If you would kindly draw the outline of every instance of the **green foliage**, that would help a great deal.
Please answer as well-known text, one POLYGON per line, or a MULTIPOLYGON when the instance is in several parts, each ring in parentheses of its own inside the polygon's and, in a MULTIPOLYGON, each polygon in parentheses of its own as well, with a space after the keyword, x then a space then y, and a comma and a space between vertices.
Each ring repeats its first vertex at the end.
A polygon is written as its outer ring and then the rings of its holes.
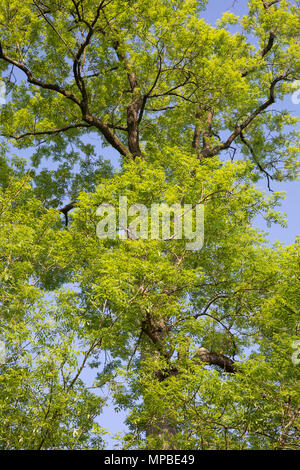
POLYGON ((0 277, 1 337, 6 347, 6 362, 0 365, 0 449, 103 449, 105 432, 101 425, 101 412, 108 396, 117 410, 126 410, 128 431, 116 438, 123 449, 299 449, 299 369, 293 345, 299 336, 299 238, 291 246, 269 245, 265 234, 252 226, 254 217, 261 214, 268 223, 287 224, 278 207, 284 193, 265 194, 256 184, 263 176, 268 182, 296 179, 299 148, 296 118, 282 108, 275 110, 273 104, 291 93, 291 84, 299 75, 299 12, 291 2, 248 1, 248 14, 240 18, 227 11, 215 27, 205 23, 202 13, 207 1, 185 0, 57 1, 3 0, 0 7, 0 71, 7 85, 8 101, 0 110, 0 129, 5 142, 0 149, 0 277), (99 239, 95 233, 99 219, 95 210, 103 203, 117 206, 120 196, 127 196, 129 205, 139 203, 149 208, 154 203, 205 205, 205 241, 201 251, 186 250, 186 239, 122 239, 120 224, 115 239, 99 239), (100 156, 99 145, 112 147, 121 157, 118 171, 100 156), (30 162, 10 156, 12 143, 20 155, 25 148, 30 162), (95 380, 91 386, 85 372, 95 372, 95 380), (61 213, 69 215, 67 227, 61 213))
MULTIPOLYGON (((51 278, 59 272, 64 272, 71 262, 66 260, 67 233, 58 229, 61 225, 56 211, 44 209, 40 201, 35 198, 27 176, 19 178, 11 177, 7 182, 5 190, 0 188, 0 234, 1 338, 4 342, 6 351, 6 361, 0 367, 0 412, 1 420, 0 449, 25 449, 56 448, 74 449, 87 447, 103 448, 103 433, 94 419, 98 416, 104 401, 88 391, 79 374, 81 363, 90 347, 91 338, 81 336, 83 321, 76 312, 69 313, 73 295, 59 291, 56 302, 54 296, 47 293, 50 278, 50 288, 57 283, 51 278)), ((66 281, 62 274, 60 281, 66 281)))

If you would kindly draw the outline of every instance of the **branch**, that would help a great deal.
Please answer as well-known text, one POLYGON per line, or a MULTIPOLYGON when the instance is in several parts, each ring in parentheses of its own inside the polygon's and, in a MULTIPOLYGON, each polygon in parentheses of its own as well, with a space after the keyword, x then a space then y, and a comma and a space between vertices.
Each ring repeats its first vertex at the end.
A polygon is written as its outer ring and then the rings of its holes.
POLYGON ((274 44, 275 38, 275 33, 272 29, 269 34, 269 38, 268 43, 264 49, 262 50, 261 55, 262 59, 265 55, 269 54, 268 53, 272 48, 274 44))
POLYGON ((209 352, 208 350, 202 347, 198 351, 194 358, 198 359, 202 362, 207 363, 211 365, 216 365, 223 369, 225 372, 232 373, 236 373, 237 371, 233 360, 228 357, 223 355, 223 354, 213 352, 209 352))
POLYGON ((240 134, 240 138, 243 143, 247 146, 250 151, 254 161, 260 170, 262 172, 266 175, 267 179, 268 188, 272 193, 272 190, 270 186, 270 179, 273 180, 273 178, 261 165, 255 154, 253 147, 250 144, 245 138, 242 132, 240 134))
POLYGON ((55 27, 51 21, 47 18, 46 13, 51 13, 50 9, 48 12, 42 10, 38 4, 34 1, 33 2, 34 4, 40 12, 41 15, 50 26, 60 39, 66 47, 72 56, 74 57, 74 54, 67 43, 56 28, 55 27))
POLYGON ((85 128, 92 127, 88 124, 81 123, 77 124, 72 124, 64 127, 51 130, 37 131, 28 132, 14 136, 15 135, 10 135, 7 137, 17 140, 19 140, 29 136, 50 135, 54 135, 72 129, 81 128, 85 128))
MULTIPOLYGON (((199 152, 200 143, 200 139, 202 131, 199 125, 196 123, 193 136, 192 147, 192 148, 196 151, 198 159, 200 157, 199 152)), ((200 114, 198 111, 195 115, 196 120, 199 120, 200 118, 200 114)))
POLYGON ((229 148, 235 139, 240 135, 243 130, 247 128, 256 117, 275 102, 275 88, 278 82, 287 79, 289 74, 288 72, 284 74, 281 74, 273 80, 270 86, 269 93, 269 98, 262 104, 252 113, 248 116, 242 124, 236 126, 234 130, 227 140, 221 144, 217 145, 212 149, 204 149, 200 152, 200 156, 205 158, 212 157, 216 155, 221 151, 229 148))
MULTIPOLYGON (((267 46, 263 49, 260 55, 261 55, 261 58, 265 58, 263 57, 268 54, 268 53, 272 48, 274 44, 275 36, 275 34, 273 30, 271 30, 269 34, 269 38, 267 46)), ((274 1, 267 2, 263 1, 263 5, 266 10, 268 10, 271 6, 280 2, 280 0, 272 0, 274 1)), ((245 70, 242 74, 242 77, 244 77, 248 75, 253 69, 252 70, 246 71, 245 70)))
POLYGON ((142 119, 146 104, 147 100, 155 88, 157 84, 162 71, 162 64, 165 57, 165 50, 163 54, 164 55, 159 54, 159 65, 157 73, 153 83, 151 87, 147 93, 143 96, 142 104, 140 109, 138 121, 140 123, 142 119))
POLYGON ((212 126, 214 113, 213 110, 209 110, 208 112, 207 121, 207 129, 203 131, 203 150, 209 150, 210 148, 210 141, 212 126))
MULTIPOLYGON (((269 37, 268 42, 265 48, 261 51, 260 55, 262 59, 269 53, 272 48, 274 44, 275 38, 276 36, 273 30, 271 30, 269 34, 269 37)), ((245 77, 254 70, 257 68, 255 67, 251 69, 243 72, 241 73, 242 77, 245 77)))
POLYGON ((279 0, 272 0, 274 1, 267 2, 263 2, 264 7, 267 11, 272 5, 279 3, 281 1, 279 0))
POLYGON ((177 96, 183 99, 187 100, 189 99, 181 95, 174 93, 174 91, 186 85, 190 78, 190 73, 187 73, 187 76, 183 82, 173 87, 167 91, 162 93, 157 94, 149 95, 149 98, 157 98, 171 95, 172 96, 177 96))
POLYGON ((76 382, 84 368, 87 360, 88 360, 90 355, 94 350, 95 348, 100 346, 102 342, 102 338, 98 339, 95 339, 91 346, 85 354, 82 362, 75 376, 68 386, 67 388, 67 392, 69 392, 72 388, 76 382))
POLYGON ((28 67, 3 53, 2 46, 0 42, 0 58, 15 66, 26 74, 28 82, 44 89, 55 91, 75 103, 81 109, 83 120, 90 126, 95 126, 112 146, 114 148, 123 156, 131 156, 130 152, 127 148, 115 135, 110 129, 110 125, 105 123, 100 119, 90 114, 87 108, 87 96, 83 88, 83 99, 81 100, 72 93, 56 84, 44 82, 34 77, 32 73, 28 67))
POLYGON ((81 101, 72 93, 63 88, 56 84, 44 82, 38 79, 33 76, 31 71, 23 64, 8 56, 3 53, 2 45, 0 42, 0 59, 4 60, 9 63, 15 66, 26 74, 28 82, 32 84, 40 87, 44 89, 53 90, 69 99, 75 103, 81 108, 81 101))
POLYGON ((126 55, 120 51, 120 40, 115 40, 113 46, 119 61, 123 64, 127 73, 128 80, 130 85, 130 92, 132 96, 132 100, 127 107, 127 121, 128 143, 128 147, 131 155, 134 160, 136 156, 141 156, 142 154, 140 147, 139 136, 139 126, 142 116, 146 102, 146 97, 142 98, 136 74, 132 69, 130 65, 127 60, 126 55))
POLYGON ((74 208, 77 201, 72 201, 72 202, 66 205, 62 208, 58 209, 60 213, 63 213, 65 217, 65 225, 67 228, 68 224, 68 212, 74 208))
POLYGON ((280 441, 278 449, 282 449, 285 447, 288 436, 288 433, 289 429, 293 424, 300 412, 300 406, 299 404, 291 416, 289 421, 284 427, 280 437, 280 441))
POLYGON ((88 24, 89 30, 83 42, 80 46, 75 56, 73 64, 73 72, 76 83, 81 93, 83 99, 82 101, 82 105, 84 109, 84 112, 88 112, 88 98, 84 81, 81 75, 81 67, 82 63, 81 61, 81 57, 85 52, 87 46, 88 46, 95 31, 95 27, 100 15, 102 9, 104 4, 104 0, 102 0, 98 6, 96 12, 95 16, 91 24, 88 24))
POLYGON ((194 315, 193 316, 194 319, 197 319, 202 316, 206 315, 206 313, 209 309, 212 304, 217 300, 222 298, 226 298, 229 296, 226 294, 218 294, 208 302, 203 311, 194 315))

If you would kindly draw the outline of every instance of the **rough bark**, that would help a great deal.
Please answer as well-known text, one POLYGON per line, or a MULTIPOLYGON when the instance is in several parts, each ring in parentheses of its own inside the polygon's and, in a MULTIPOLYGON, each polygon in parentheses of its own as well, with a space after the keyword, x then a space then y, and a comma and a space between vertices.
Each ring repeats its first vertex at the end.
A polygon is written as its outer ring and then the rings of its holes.
POLYGON ((196 361, 199 360, 210 365, 216 365, 223 369, 225 372, 232 373, 236 373, 237 371, 236 367, 233 360, 228 357, 223 355, 223 354, 213 352, 209 352, 208 350, 204 348, 200 348, 198 351, 197 355, 195 357, 196 361))

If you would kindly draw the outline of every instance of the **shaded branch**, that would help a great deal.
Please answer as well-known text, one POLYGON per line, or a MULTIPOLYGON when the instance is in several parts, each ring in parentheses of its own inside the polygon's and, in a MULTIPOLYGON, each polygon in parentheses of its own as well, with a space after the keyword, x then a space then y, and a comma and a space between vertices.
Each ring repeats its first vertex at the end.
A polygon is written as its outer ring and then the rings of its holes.
POLYGON ((81 100, 72 93, 56 84, 45 82, 35 77, 27 66, 4 54, 1 42, 0 44, 0 59, 4 60, 9 63, 15 66, 26 74, 28 82, 41 88, 54 91, 62 95, 76 104, 81 110, 83 120, 90 126, 95 126, 112 146, 114 148, 123 156, 131 156, 131 152, 127 148, 115 135, 111 130, 114 126, 105 123, 100 119, 90 114, 87 108, 87 97, 83 87, 82 95, 83 99, 81 100))
POLYGON ((210 148, 210 140, 212 127, 213 117, 214 113, 213 110, 209 110, 208 112, 207 121, 207 129, 203 131, 203 149, 204 151, 210 148))
POLYGON ((72 124, 64 127, 51 130, 37 131, 28 132, 18 135, 10 135, 6 137, 12 138, 16 140, 19 140, 29 136, 34 136, 53 135, 70 130, 70 129, 83 128, 87 128, 92 127, 88 124, 81 123, 77 124, 72 124))
MULTIPOLYGON (((192 148, 196 151, 197 155, 198 159, 199 157, 200 140, 202 132, 202 131, 199 125, 196 123, 193 136, 192 144, 192 148)), ((200 118, 200 114, 198 111, 195 116, 196 120, 199 120, 200 118)))
POLYGON ((267 55, 270 50, 271 50, 274 44, 275 38, 275 33, 272 29, 269 34, 269 39, 267 44, 265 48, 262 50, 261 55, 262 59, 265 55, 267 55))
POLYGON ((4 60, 9 63, 15 66, 20 70, 24 72, 27 77, 27 81, 32 84, 40 87, 44 89, 51 90, 55 91, 68 99, 72 101, 80 107, 81 107, 81 101, 72 93, 63 88, 56 84, 45 82, 34 77, 32 73, 28 67, 12 58, 4 54, 1 42, 0 45, 0 59, 4 60))
POLYGON ((275 88, 278 83, 288 78, 289 73, 288 72, 284 74, 281 74, 273 80, 270 86, 269 93, 269 98, 247 117, 242 124, 236 126, 234 130, 231 134, 226 141, 214 147, 215 148, 204 149, 201 151, 200 156, 205 158, 212 157, 216 155, 221 151, 229 148, 235 139, 240 136, 241 132, 245 129, 251 124, 254 119, 275 102, 275 88))
POLYGON ((237 371, 233 360, 228 357, 223 355, 223 354, 213 352, 209 352, 207 349, 202 347, 198 351, 194 358, 199 360, 210 365, 214 365, 218 366, 224 370, 225 372, 232 373, 236 373, 237 371))
POLYGON ((136 74, 132 69, 130 65, 127 60, 126 56, 120 51, 120 42, 121 41, 117 40, 113 42, 113 47, 119 60, 123 65, 126 71, 130 87, 129 91, 132 95, 132 99, 127 108, 127 123, 128 141, 128 145, 129 151, 133 159, 137 156, 141 156, 142 153, 140 148, 139 139, 139 125, 142 118, 142 114, 146 103, 145 98, 142 98, 136 74))
MULTIPOLYGON (((269 37, 267 45, 264 48, 261 52, 260 55, 262 59, 270 52, 274 44, 276 36, 274 31, 272 29, 269 33, 269 37)), ((245 77, 254 70, 257 68, 255 67, 251 69, 243 72, 242 73, 242 77, 245 77)))
POLYGON ((149 95, 149 98, 158 98, 166 96, 176 96, 185 100, 189 101, 188 98, 185 97, 181 95, 174 93, 174 91, 186 85, 189 80, 190 76, 190 74, 188 74, 188 75, 184 81, 177 85, 173 87, 169 90, 165 92, 151 95, 149 95))
POLYGON ((77 201, 72 201, 63 207, 59 209, 58 209, 60 213, 64 214, 65 218, 65 225, 67 228, 68 224, 68 215, 69 211, 73 209, 74 208, 77 201))
POLYGON ((267 2, 263 1, 264 8, 267 10, 273 5, 278 3, 281 1, 279 0, 272 0, 274 1, 267 2))

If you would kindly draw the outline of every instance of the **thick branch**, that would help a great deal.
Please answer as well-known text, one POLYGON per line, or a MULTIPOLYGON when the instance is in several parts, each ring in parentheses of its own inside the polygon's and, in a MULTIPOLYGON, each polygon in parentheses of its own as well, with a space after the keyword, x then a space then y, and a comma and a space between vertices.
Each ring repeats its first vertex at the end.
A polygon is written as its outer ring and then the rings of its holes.
POLYGON ((261 55, 262 59, 265 55, 267 55, 270 50, 271 50, 274 44, 275 38, 275 33, 272 29, 269 34, 269 39, 267 44, 265 48, 262 50, 261 55))
POLYGON ((94 116, 90 114, 83 115, 84 120, 91 125, 95 126, 101 133, 106 138, 107 142, 111 144, 121 155, 126 156, 131 156, 131 152, 127 148, 116 136, 111 130, 111 127, 116 128, 118 127, 108 124, 107 124, 102 121, 94 116))
POLYGON ((267 2, 263 2, 264 8, 268 10, 271 6, 280 2, 280 0, 272 0, 274 1, 267 2))
POLYGON ((45 82, 42 81, 33 76, 32 72, 23 64, 9 57, 3 53, 2 46, 0 42, 0 58, 15 66, 26 74, 28 82, 41 88, 54 91, 62 95, 76 104, 81 109, 83 120, 90 126, 95 126, 112 146, 123 156, 130 156, 131 152, 126 147, 115 135, 111 130, 110 127, 114 127, 101 121, 101 119, 95 117, 90 114, 87 109, 87 98, 83 91, 83 99, 81 100, 72 93, 56 84, 45 82))
POLYGON ((68 225, 68 212, 74 208, 77 201, 72 201, 72 202, 66 205, 62 208, 59 209, 59 212, 63 214, 64 214, 65 218, 65 222, 66 228, 68 225))
POLYGON ((249 126, 254 119, 275 102, 275 88, 278 82, 287 79, 288 73, 280 75, 273 80, 270 86, 269 94, 269 98, 262 104, 252 113, 246 118, 242 124, 236 126, 234 130, 227 140, 211 149, 203 149, 200 154, 201 157, 212 157, 216 155, 221 151, 229 148, 235 139, 240 136, 241 132, 249 126))
POLYGON ((33 136, 53 135, 68 131, 68 130, 72 129, 83 128, 87 128, 92 127, 88 124, 80 123, 76 124, 71 124, 62 128, 58 128, 51 130, 35 131, 29 132, 31 131, 22 134, 16 135, 9 135, 8 137, 13 139, 18 140, 22 139, 26 137, 33 136))
POLYGON ((130 83, 131 85, 132 99, 131 103, 127 106, 127 118, 128 140, 128 145, 129 149, 133 156, 141 156, 141 151, 139 143, 139 125, 141 118, 140 111, 143 103, 137 81, 135 72, 128 73, 130 83))
POLYGON ((209 150, 210 148, 210 140, 212 128, 213 117, 214 113, 213 110, 209 110, 208 112, 207 121, 207 130, 206 128, 203 132, 203 150, 209 150))
POLYGON ((0 42, 0 58, 11 64, 15 66, 26 74, 28 82, 34 85, 41 87, 41 88, 55 91, 75 103, 81 108, 81 101, 72 93, 68 91, 56 84, 44 82, 34 77, 29 69, 23 64, 8 56, 3 53, 2 45, 0 42))
POLYGON ((222 354, 211 352, 204 348, 200 348, 194 359, 198 359, 202 362, 207 363, 211 365, 216 365, 223 369, 225 372, 232 373, 236 373, 237 371, 233 360, 222 354))
MULTIPOLYGON (((192 146, 195 151, 196 151, 198 159, 199 157, 200 140, 202 132, 202 131, 198 123, 196 123, 194 132, 193 137, 192 146)), ((197 121, 198 120, 200 119, 200 114, 198 111, 195 116, 197 121)))
POLYGON ((132 100, 127 107, 127 121, 128 143, 129 150, 134 159, 137 156, 141 156, 141 151, 139 141, 139 125, 142 118, 142 112, 143 114, 146 99, 142 98, 139 86, 137 79, 136 74, 131 68, 127 60, 125 55, 120 51, 120 43, 117 39, 113 45, 114 49, 119 60, 124 66, 127 71, 127 75, 130 86, 130 92, 132 96, 132 100))
POLYGON ((102 9, 104 4, 104 0, 102 0, 98 6, 96 12, 95 16, 91 24, 88 24, 89 30, 83 42, 80 46, 75 56, 73 64, 73 72, 76 83, 81 93, 82 97, 82 102, 83 112, 86 113, 88 112, 88 98, 86 89, 84 81, 81 75, 82 62, 81 58, 84 54, 87 47, 89 45, 93 35, 95 32, 95 27, 99 18, 102 9))
MULTIPOLYGON (((260 55, 262 59, 270 52, 274 44, 276 35, 275 34, 275 33, 272 29, 269 34, 269 37, 267 45, 264 48, 261 52, 260 55)), ((256 67, 253 67, 252 69, 242 72, 242 77, 246 77, 249 73, 256 69, 256 67)))

